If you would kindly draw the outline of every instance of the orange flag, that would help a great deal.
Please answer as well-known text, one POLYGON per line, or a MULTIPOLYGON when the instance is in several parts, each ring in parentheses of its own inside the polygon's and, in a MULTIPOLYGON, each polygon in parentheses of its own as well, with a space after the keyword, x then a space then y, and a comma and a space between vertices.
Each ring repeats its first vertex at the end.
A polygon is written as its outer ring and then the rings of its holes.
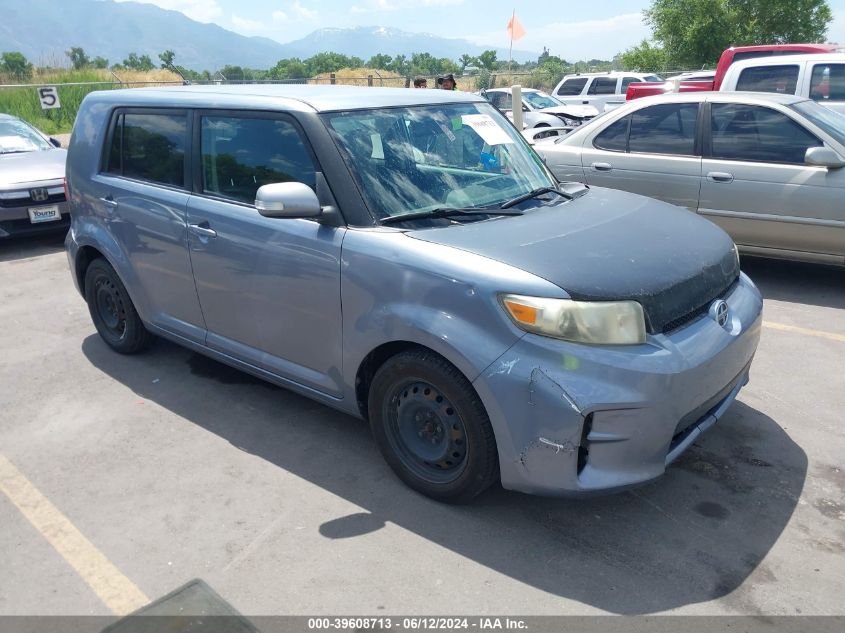
POLYGON ((511 41, 516 41, 522 38, 526 33, 525 29, 521 24, 516 17, 514 12, 510 21, 508 22, 507 29, 511 37, 511 41))

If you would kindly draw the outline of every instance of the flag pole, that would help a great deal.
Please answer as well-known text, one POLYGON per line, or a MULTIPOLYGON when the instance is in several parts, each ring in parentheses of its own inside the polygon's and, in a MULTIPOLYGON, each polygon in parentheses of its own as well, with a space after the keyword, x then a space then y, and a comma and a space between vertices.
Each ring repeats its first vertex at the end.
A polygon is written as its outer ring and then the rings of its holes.
POLYGON ((511 73, 512 54, 513 38, 514 27, 515 11, 515 6, 512 13, 512 19, 510 25, 510 41, 509 54, 508 71, 510 75, 511 73))

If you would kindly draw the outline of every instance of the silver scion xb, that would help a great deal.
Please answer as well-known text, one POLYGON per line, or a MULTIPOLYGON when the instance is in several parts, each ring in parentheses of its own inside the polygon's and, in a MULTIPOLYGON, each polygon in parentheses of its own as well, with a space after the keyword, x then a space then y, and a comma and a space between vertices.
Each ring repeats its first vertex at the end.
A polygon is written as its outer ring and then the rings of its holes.
POLYGON ((559 184, 511 124, 482 97, 454 92, 342 87, 244 85, 102 91, 89 94, 81 107, 70 146, 68 169, 72 223, 66 246, 72 274, 103 340, 119 353, 139 352, 155 334, 369 421, 377 445, 396 474, 417 491, 448 502, 471 499, 499 478, 505 488, 550 495, 581 494, 614 490, 652 480, 724 414, 746 382, 760 333, 762 300, 756 288, 740 270, 735 245, 719 227, 665 203, 618 191, 559 184))
POLYGON ((707 217, 727 231, 744 252, 765 256, 845 265, 845 128, 845 116, 801 97, 761 93, 720 93, 693 92, 638 99, 553 142, 538 141, 536 147, 557 177, 644 194, 685 207, 707 217))

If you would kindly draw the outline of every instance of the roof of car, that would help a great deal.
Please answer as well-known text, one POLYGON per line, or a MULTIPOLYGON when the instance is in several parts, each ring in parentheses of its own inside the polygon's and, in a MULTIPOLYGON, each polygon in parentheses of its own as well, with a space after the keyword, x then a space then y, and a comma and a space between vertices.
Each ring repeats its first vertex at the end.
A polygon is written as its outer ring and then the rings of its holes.
POLYGON ((637 77, 639 78, 656 75, 656 73, 647 73, 623 71, 610 71, 606 72, 595 72, 571 73, 564 75, 564 79, 576 77, 599 77, 604 76, 614 78, 625 76, 637 77))
POLYGON ((805 97, 788 94, 742 91, 733 92, 721 91, 714 92, 694 91, 676 93, 672 92, 642 98, 627 102, 626 104, 640 104, 659 103, 664 101, 679 102, 699 102, 703 101, 720 102, 755 103, 774 103, 786 105, 809 100, 805 97))
POLYGON ((757 58, 744 59, 733 63, 731 67, 743 68, 750 66, 755 66, 786 65, 790 63, 798 63, 808 61, 825 62, 829 62, 833 61, 841 63, 845 62, 845 53, 832 53, 798 54, 781 55, 757 58))
POLYGON ((428 90, 330 85, 276 84, 231 84, 227 85, 196 85, 97 91, 89 94, 89 98, 108 103, 131 106, 168 105, 174 107, 267 107, 275 109, 330 111, 399 106, 424 105, 484 101, 480 96, 460 91, 428 90))
MULTIPOLYGON (((498 92, 509 93, 513 92, 511 87, 503 87, 501 88, 493 88, 485 90, 487 93, 494 92, 498 92)), ((521 90, 523 93, 530 92, 542 92, 538 89, 528 88, 523 87, 521 90)))

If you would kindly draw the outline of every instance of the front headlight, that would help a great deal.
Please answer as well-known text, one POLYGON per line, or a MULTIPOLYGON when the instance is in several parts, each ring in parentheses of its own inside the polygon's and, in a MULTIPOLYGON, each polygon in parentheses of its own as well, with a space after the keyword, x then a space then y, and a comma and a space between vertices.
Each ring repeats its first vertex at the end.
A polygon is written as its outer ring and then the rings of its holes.
POLYGON ((634 301, 602 302, 578 301, 506 294, 500 296, 501 305, 518 327, 529 332, 579 343, 624 345, 645 343, 646 338, 644 314, 641 305, 634 301))
POLYGON ((558 118, 562 121, 564 125, 574 127, 580 125, 580 120, 562 115, 558 115, 558 118))

